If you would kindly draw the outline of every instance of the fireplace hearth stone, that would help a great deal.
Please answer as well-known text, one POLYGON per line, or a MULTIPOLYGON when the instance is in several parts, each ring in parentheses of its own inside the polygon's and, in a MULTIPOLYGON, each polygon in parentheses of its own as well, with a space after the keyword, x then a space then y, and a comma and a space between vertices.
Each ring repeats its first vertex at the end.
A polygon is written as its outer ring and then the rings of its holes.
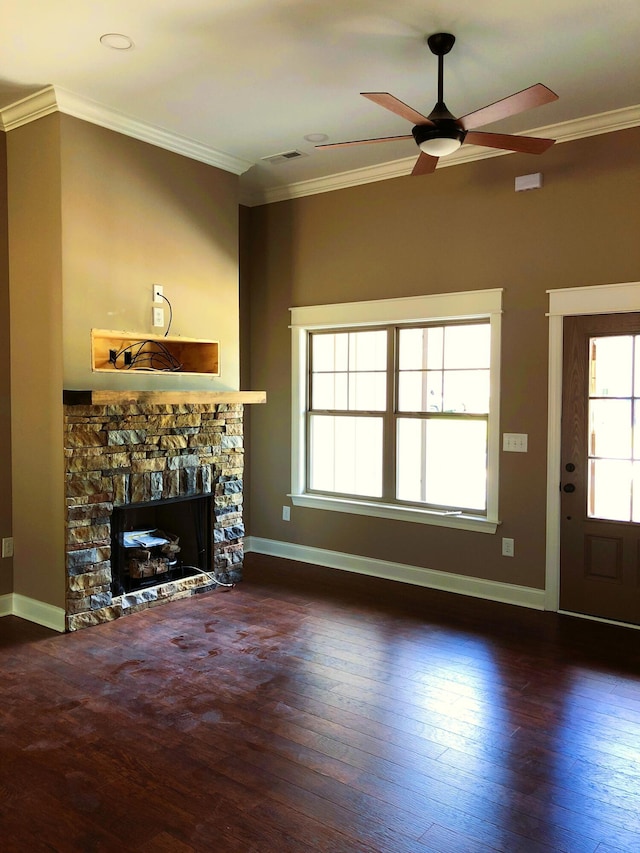
POLYGON ((242 575, 244 527, 242 517, 244 451, 243 442, 243 404, 238 403, 136 404, 114 405, 65 405, 66 505, 67 631, 114 620, 129 613, 215 587, 204 574, 172 581, 122 595, 112 595, 111 520, 113 507, 201 495, 212 495, 211 542, 214 575, 224 583, 238 582, 242 575))

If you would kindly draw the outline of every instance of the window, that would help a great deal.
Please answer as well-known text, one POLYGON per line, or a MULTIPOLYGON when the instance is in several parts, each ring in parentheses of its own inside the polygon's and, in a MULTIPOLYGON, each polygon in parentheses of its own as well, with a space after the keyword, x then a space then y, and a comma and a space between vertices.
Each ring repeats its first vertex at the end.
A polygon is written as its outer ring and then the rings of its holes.
POLYGON ((589 350, 590 357, 588 414, 589 422, 588 466, 588 517, 640 523, 640 434, 638 413, 640 409, 640 335, 619 335, 591 338, 589 350))
POLYGON ((293 355, 293 451, 292 502, 298 505, 495 532, 497 520, 498 402, 501 292, 497 290, 292 309, 293 355))

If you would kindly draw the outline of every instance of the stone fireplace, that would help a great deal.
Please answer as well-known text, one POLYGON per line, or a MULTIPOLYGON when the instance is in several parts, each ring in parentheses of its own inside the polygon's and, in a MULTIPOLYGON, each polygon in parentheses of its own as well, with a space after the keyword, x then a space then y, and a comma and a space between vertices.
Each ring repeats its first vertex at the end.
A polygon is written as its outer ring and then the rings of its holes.
POLYGON ((206 402, 162 403, 143 401, 111 404, 77 403, 73 391, 66 395, 64 410, 65 427, 66 513, 66 626, 69 631, 109 621, 136 611, 217 587, 210 578, 201 573, 162 582, 128 592, 120 591, 112 573, 112 518, 114 507, 144 505, 208 495, 210 571, 217 580, 227 584, 241 579, 244 529, 242 518, 243 482, 243 404, 206 402))

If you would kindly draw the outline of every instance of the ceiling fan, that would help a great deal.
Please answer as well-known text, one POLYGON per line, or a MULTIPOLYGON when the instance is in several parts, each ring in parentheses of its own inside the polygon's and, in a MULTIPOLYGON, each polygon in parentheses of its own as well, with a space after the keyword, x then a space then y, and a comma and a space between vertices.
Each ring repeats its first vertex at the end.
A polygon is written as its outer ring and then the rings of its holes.
POLYGON ((401 140, 414 139, 421 151, 420 155, 412 171, 412 175, 420 175, 434 172, 439 157, 450 155, 465 143, 526 153, 541 154, 553 144, 556 140, 515 135, 479 132, 475 128, 515 115, 528 109, 557 100, 559 96, 542 84, 537 84, 459 118, 453 116, 444 103, 443 86, 444 56, 450 52, 455 42, 455 36, 449 33, 437 33, 428 37, 427 43, 432 53, 438 57, 438 101, 429 116, 424 116, 392 95, 384 92, 360 93, 365 97, 377 104, 414 123, 411 135, 396 136, 317 145, 318 149, 323 149, 401 140))

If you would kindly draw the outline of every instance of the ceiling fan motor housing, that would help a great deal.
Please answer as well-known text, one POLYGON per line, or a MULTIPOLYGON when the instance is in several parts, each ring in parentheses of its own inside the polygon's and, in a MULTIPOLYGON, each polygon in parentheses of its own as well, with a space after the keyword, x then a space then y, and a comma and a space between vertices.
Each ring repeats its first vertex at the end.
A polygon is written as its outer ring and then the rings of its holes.
POLYGON ((466 131, 458 125, 454 119, 432 119, 433 124, 427 125, 417 125, 413 127, 412 134, 418 146, 421 147, 423 143, 433 140, 440 139, 449 139, 458 141, 460 145, 464 142, 466 131))

